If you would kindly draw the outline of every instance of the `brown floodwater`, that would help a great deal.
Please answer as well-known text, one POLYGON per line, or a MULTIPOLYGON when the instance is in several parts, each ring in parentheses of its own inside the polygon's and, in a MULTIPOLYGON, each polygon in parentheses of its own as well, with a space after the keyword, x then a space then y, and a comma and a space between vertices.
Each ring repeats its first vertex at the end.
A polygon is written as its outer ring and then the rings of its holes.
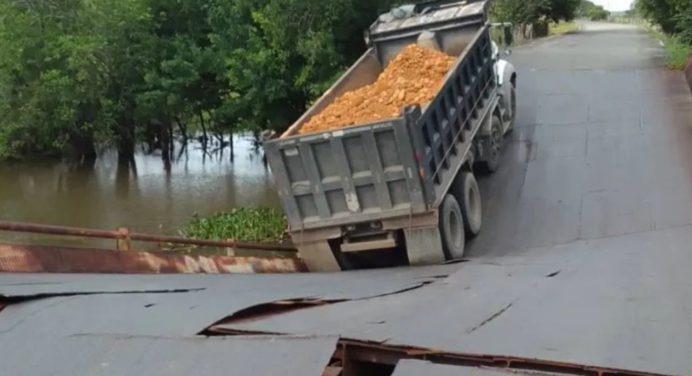
MULTIPOLYGON (((179 145, 174 152, 174 158, 168 172, 159 154, 136 153, 134 168, 129 169, 118 165, 115 151, 104 151, 92 166, 81 166, 59 161, 36 161, 16 163, 0 163, 0 219, 48 224, 108 229, 114 229, 122 226, 141 232, 176 234, 179 227, 189 221, 194 214, 205 215, 242 206, 264 206, 281 208, 268 168, 263 163, 263 153, 255 148, 252 137, 248 135, 234 136, 234 157, 231 161, 229 148, 205 154, 197 142, 189 143, 182 154, 179 145)), ((46 244, 46 237, 0 233, 0 240, 29 240, 46 244)))

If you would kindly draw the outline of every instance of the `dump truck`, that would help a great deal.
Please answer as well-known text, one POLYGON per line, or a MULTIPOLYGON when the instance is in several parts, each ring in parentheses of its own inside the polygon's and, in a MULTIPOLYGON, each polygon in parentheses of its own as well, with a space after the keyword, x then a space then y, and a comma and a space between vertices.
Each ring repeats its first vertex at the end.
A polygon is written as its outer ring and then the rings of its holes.
POLYGON ((264 142, 265 154, 288 220, 291 237, 301 257, 311 271, 328 271, 407 264, 413 265, 437 263, 463 257, 466 238, 479 234, 482 224, 481 195, 474 173, 481 171, 491 173, 498 168, 503 137, 513 127, 516 105, 516 74, 511 64, 501 59, 499 50, 490 37, 486 1, 466 2, 433 1, 400 7, 380 16, 366 32, 367 51, 293 124, 280 137, 264 142), (301 127, 345 93, 375 82, 386 66, 405 47, 414 43, 436 49, 457 58, 431 103, 407 106, 393 118, 311 133, 300 133, 301 127))

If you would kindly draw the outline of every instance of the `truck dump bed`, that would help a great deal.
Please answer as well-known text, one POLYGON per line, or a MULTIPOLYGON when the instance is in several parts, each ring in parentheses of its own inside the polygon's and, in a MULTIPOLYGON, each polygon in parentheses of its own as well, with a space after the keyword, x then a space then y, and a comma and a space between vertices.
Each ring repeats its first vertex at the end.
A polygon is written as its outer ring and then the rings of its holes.
POLYGON ((402 19, 381 18, 371 26, 369 38, 373 46, 294 124, 280 138, 265 143, 265 149, 292 232, 413 215, 429 211, 438 204, 464 161, 482 119, 491 106, 495 91, 491 45, 485 13, 486 2, 458 3, 438 6, 423 13, 402 19), (432 102, 423 108, 412 106, 402 110, 401 116, 383 121, 357 125, 335 130, 299 135, 299 128, 344 93, 374 82, 387 64, 404 46, 416 42, 422 31, 432 31, 439 46, 445 53, 459 57, 445 78, 445 83, 432 102))

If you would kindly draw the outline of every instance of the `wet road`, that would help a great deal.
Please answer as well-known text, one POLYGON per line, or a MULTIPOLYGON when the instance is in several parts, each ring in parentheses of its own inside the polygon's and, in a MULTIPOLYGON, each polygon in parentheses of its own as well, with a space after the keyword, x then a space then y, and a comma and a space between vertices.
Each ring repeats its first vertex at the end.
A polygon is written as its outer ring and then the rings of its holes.
POLYGON ((495 175, 480 181, 484 199, 484 231, 470 246, 469 255, 473 257, 515 254, 531 248, 569 243, 581 239, 591 239, 665 229, 692 224, 692 103, 681 73, 662 69, 663 49, 643 31, 628 25, 590 23, 579 33, 518 48, 510 58, 518 70, 518 127, 506 140, 503 165, 495 175))
MULTIPOLYGON (((0 359, 10 374, 37 374, 72 375, 88 369, 94 374, 224 374, 234 368, 238 374, 271 374, 320 375, 338 338, 386 346, 417 346, 459 353, 576 363, 570 374, 597 374, 593 367, 587 373, 581 366, 609 367, 674 375, 692 375, 692 278, 689 272, 692 256, 692 98, 681 73, 662 69, 660 47, 641 30, 615 25, 613 29, 591 24, 581 33, 542 41, 517 49, 512 59, 519 68, 519 124, 507 142, 503 166, 495 175, 481 180, 485 202, 485 228, 470 247, 471 261, 458 264, 321 274, 204 276, 0 275, 0 297, 15 299, 0 312, 0 359), (287 300, 318 299, 318 304, 291 306, 287 300), (197 334, 233 334, 222 341, 197 334), (28 352, 38 361, 24 361, 28 352)), ((514 374, 401 360, 393 374, 514 374)), ((435 361, 435 350, 420 353, 435 361)), ((366 359, 385 359, 372 352, 366 359)), ((525 367, 514 365, 529 370, 554 369, 525 367)))

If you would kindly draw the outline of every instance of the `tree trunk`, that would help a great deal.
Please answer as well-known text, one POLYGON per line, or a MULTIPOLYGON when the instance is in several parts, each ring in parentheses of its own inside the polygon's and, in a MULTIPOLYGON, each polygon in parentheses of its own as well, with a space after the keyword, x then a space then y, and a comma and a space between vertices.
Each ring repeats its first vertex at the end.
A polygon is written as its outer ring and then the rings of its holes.
POLYGON ((234 160, 234 144, 233 133, 231 132, 229 137, 230 155, 230 161, 233 162, 234 160))
POLYGON ((70 139, 71 153, 73 157, 81 162, 91 162, 95 160, 97 156, 93 136, 92 134, 71 134, 70 139))
POLYGON ((179 118, 175 118, 177 126, 178 124, 178 129, 183 139, 183 143, 186 144, 188 139, 187 128, 186 124, 182 123, 179 118))
POLYGON ((206 152, 207 147, 207 143, 208 139, 206 127, 202 111, 199 111, 200 126, 201 126, 203 134, 202 140, 202 144, 203 150, 205 150, 206 152))
POLYGON ((117 131, 119 131, 117 144, 118 154, 118 162, 121 164, 128 164, 126 165, 134 164, 135 141, 134 130, 134 123, 128 123, 120 126, 117 131))
POLYGON ((159 138, 161 141, 161 150, 162 160, 166 163, 170 163, 171 157, 171 150, 170 146, 171 142, 170 132, 170 127, 166 125, 161 125, 159 128, 159 138))

